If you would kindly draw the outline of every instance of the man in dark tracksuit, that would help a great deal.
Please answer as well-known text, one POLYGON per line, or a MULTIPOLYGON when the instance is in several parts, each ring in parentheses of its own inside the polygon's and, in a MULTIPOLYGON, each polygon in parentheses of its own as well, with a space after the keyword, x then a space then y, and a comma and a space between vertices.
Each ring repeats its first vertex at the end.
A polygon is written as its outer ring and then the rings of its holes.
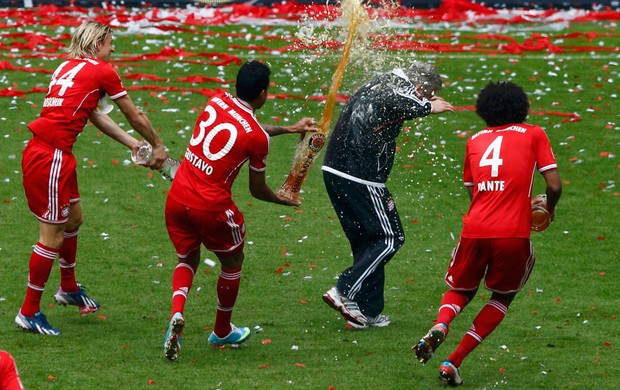
POLYGON ((431 114, 455 110, 451 104, 434 95, 442 88, 441 76, 431 64, 415 61, 408 69, 395 69, 391 72, 379 75, 358 89, 347 102, 329 139, 322 169, 327 192, 350 244, 353 256, 353 265, 342 272, 336 285, 323 295, 323 300, 343 315, 353 328, 380 327, 389 325, 390 317, 381 314, 384 307, 384 266, 404 243, 404 233, 394 201, 385 184, 392 168, 396 146, 396 141, 405 121, 431 114))

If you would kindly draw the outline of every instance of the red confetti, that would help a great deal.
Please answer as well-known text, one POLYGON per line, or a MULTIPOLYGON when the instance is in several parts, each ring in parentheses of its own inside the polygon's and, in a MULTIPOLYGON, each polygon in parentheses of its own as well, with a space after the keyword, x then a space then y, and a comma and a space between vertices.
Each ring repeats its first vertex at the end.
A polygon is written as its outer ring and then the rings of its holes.
POLYGON ((555 298, 555 302, 559 302, 562 300, 559 298, 555 298))
POLYGON ((271 366, 272 365, 271 363, 267 363, 258 367, 260 369, 265 369, 271 366))
POLYGON ((270 339, 263 339, 261 342, 261 344, 265 345, 267 344, 271 344, 272 342, 272 340, 270 339))
POLYGON ((306 366, 302 363, 297 362, 296 364, 295 362, 295 366, 303 368, 306 366))
POLYGON ((607 274, 603 271, 602 271, 600 272, 599 273, 600 276, 604 276, 607 274))
POLYGON ((611 343, 609 342, 604 342, 604 344, 603 345, 607 347, 611 347, 611 343))
POLYGON ((277 274, 282 274, 283 270, 283 267, 281 266, 274 272, 277 274))
POLYGON ((119 161, 114 159, 113 161, 112 159, 112 165, 118 165, 119 163, 119 161))
POLYGON ((54 380, 55 378, 55 376, 50 374, 47 378, 50 380, 54 380))
POLYGON ((505 372, 505 368, 502 367, 500 368, 499 369, 500 374, 504 374, 505 372))
POLYGON ((598 236, 597 235, 596 240, 601 241, 605 240, 605 237, 603 236, 598 236))
POLYGON ((302 299, 299 301, 301 304, 307 304, 307 301, 306 301, 302 299))
POLYGON ((155 381, 151 379, 146 382, 150 385, 154 385, 155 383, 155 381))
POLYGON ((283 257, 285 257, 287 252, 286 247, 283 247, 281 255, 281 257, 285 258, 283 257))

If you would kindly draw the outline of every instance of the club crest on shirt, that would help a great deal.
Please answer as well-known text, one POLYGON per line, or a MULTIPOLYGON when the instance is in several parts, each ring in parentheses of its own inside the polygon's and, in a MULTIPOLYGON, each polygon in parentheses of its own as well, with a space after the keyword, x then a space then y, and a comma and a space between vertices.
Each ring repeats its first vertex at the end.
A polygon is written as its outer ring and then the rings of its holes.
POLYGON ((69 205, 64 205, 61 209, 61 216, 64 218, 68 217, 70 210, 70 209, 69 205))
POLYGON ((325 137, 323 134, 317 133, 318 134, 313 134, 310 138, 309 142, 309 146, 312 151, 318 153, 323 147, 325 143, 325 137))
POLYGON ((387 207, 389 211, 393 211, 395 207, 395 204, 393 199, 391 198, 389 198, 387 202, 387 207))

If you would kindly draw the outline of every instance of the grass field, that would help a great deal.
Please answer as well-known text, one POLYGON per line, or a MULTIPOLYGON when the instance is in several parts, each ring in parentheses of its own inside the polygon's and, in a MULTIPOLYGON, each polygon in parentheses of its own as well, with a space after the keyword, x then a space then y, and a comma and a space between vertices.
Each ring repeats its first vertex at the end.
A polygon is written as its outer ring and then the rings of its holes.
MULTIPOLYGON (((413 59, 432 61, 445 77, 446 88, 440 95, 460 108, 457 112, 410 122, 400 137, 396 162, 389 183, 406 229, 407 241, 386 269, 386 313, 394 319, 390 327, 365 331, 346 330, 342 318, 322 302, 321 295, 334 284, 336 275, 351 262, 348 244, 325 193, 318 162, 305 182, 302 207, 289 209, 251 199, 247 189, 247 172, 241 172, 234 188, 235 198, 247 221, 246 260, 233 323, 260 329, 241 349, 212 350, 207 341, 215 317, 217 268, 201 265, 185 312, 187 323, 179 362, 171 363, 163 358, 161 346, 169 314, 170 278, 177 260, 163 223, 163 207, 169 183, 146 169, 129 165, 129 152, 88 126, 75 146, 85 222, 80 231, 77 276, 104 308, 91 316, 80 317, 77 309, 54 306, 52 296, 58 284, 58 270, 53 270, 42 304, 50 323, 64 332, 60 337, 46 337, 17 331, 13 321, 25 293, 31 247, 37 240, 37 223, 28 210, 21 184, 21 151, 30 134, 25 125, 39 114, 43 92, 0 97, 0 225, 0 348, 13 352, 27 389, 328 389, 433 389, 445 386, 437 379, 437 365, 456 345, 489 294, 481 289, 478 297, 453 324, 449 338, 426 367, 418 365, 410 348, 432 324, 444 286, 443 275, 469 203, 460 178, 466 136, 484 125, 471 109, 478 91, 490 80, 514 80, 530 93, 532 113, 528 121, 545 127, 552 143, 564 183, 564 193, 550 230, 532 235, 538 261, 530 281, 512 305, 504 322, 464 363, 461 370, 467 389, 606 389, 618 387, 620 352, 618 279, 620 275, 619 202, 619 105, 620 59, 616 21, 570 24, 554 32, 544 23, 495 28, 519 44, 543 43, 543 49, 506 53, 499 39, 453 25, 434 25, 426 33, 405 27, 380 30, 387 42, 420 42, 424 45, 443 44, 437 51, 374 49, 355 50, 341 92, 346 96, 378 70, 413 59)), ((142 31, 118 35, 114 59, 134 101, 149 115, 174 157, 183 155, 197 115, 207 98, 199 89, 229 88, 238 65, 216 65, 214 57, 193 57, 187 54, 134 59, 135 55, 160 53, 167 46, 189 53, 224 53, 243 60, 257 58, 269 63, 273 71, 272 99, 257 113, 264 123, 291 123, 303 116, 320 117, 323 101, 311 98, 325 94, 339 53, 337 49, 280 50, 305 26, 267 26, 231 25, 198 27, 196 31, 154 35, 142 31), (188 76, 221 77, 223 83, 188 80, 188 76)), ((268 182, 276 189, 288 174, 296 138, 274 137, 268 162, 268 182)), ((48 86, 50 74, 9 69, 0 75, 0 89, 27 91, 48 86)), ((30 50, 2 49, 0 59, 18 67, 56 69, 60 49, 46 58, 29 56, 30 50)), ((24 41, 21 32, 40 32, 67 44, 67 28, 35 24, 1 33, 4 48, 24 41)), ((118 108, 109 115, 128 128, 118 108)), ((538 177, 535 191, 542 192, 542 179, 538 177)), ((202 258, 216 258, 205 251, 202 258)))

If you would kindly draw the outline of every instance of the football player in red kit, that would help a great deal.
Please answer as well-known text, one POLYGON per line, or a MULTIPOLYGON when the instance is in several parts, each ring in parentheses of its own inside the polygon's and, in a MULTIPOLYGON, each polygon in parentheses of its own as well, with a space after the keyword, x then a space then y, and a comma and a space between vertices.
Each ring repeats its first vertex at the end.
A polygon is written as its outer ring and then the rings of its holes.
POLYGON ((164 354, 170 361, 178 358, 185 319, 183 315, 187 297, 200 261, 200 245, 215 253, 222 265, 217 283, 217 295, 218 299, 214 329, 208 340, 214 347, 245 342, 252 335, 249 327, 235 327, 230 320, 239 289, 244 253, 245 225, 243 215, 232 200, 231 187, 245 161, 249 161, 249 188, 252 196, 263 201, 292 206, 299 205, 275 194, 265 182, 266 159, 269 149, 270 136, 286 133, 300 133, 308 131, 317 131, 314 120, 305 117, 293 126, 260 126, 254 114, 267 101, 270 71, 267 66, 257 61, 250 61, 241 66, 236 77, 236 97, 224 91, 211 98, 197 120, 194 131, 169 193, 165 209, 166 226, 178 257, 178 263, 172 275, 172 305, 170 319, 163 346, 164 354))
POLYGON ((53 297, 60 304, 78 306, 83 314, 98 310, 100 306, 98 302, 92 299, 76 281, 74 269, 76 261, 78 231, 83 219, 76 173, 76 160, 71 148, 89 120, 106 135, 133 150, 137 150, 140 142, 120 128, 110 117, 99 109, 98 105, 105 100, 106 95, 115 102, 132 127, 153 146, 153 161, 146 165, 153 169, 161 169, 167 156, 162 141, 143 112, 134 105, 115 70, 108 62, 114 49, 112 42, 112 31, 109 26, 96 22, 85 22, 77 28, 72 38, 68 57, 53 74, 40 116, 27 126, 34 135, 24 150, 22 159, 23 185, 30 210, 39 221, 40 236, 31 254, 29 265, 29 276, 25 300, 15 320, 20 328, 41 334, 60 335, 60 331, 50 325, 40 308, 41 297, 46 286, 55 258, 59 256, 60 274, 60 286, 53 297))
POLYGON ((527 96, 522 88, 511 82, 488 83, 479 94, 476 104, 476 112, 486 122, 487 128, 473 135, 467 142, 464 166, 464 183, 471 200, 469 211, 464 218, 460 239, 453 253, 445 279, 449 289, 443 296, 435 324, 413 348, 419 361, 424 364, 431 358, 448 333, 450 323, 476 295, 480 283, 484 278, 485 288, 491 291, 491 298, 477 315, 457 347, 440 366, 440 376, 445 383, 455 387, 463 383, 459 370, 462 362, 503 320, 510 304, 529 278, 535 263, 535 255, 530 241, 531 223, 531 203, 534 174, 538 170, 546 182, 547 209, 553 221, 556 205, 560 199, 562 187, 555 159, 547 135, 541 127, 524 123, 530 110, 527 96))
POLYGON ((10 353, 6 351, 0 350, 0 390, 22 390, 24 389, 20 379, 19 373, 17 369, 13 358, 10 353))

